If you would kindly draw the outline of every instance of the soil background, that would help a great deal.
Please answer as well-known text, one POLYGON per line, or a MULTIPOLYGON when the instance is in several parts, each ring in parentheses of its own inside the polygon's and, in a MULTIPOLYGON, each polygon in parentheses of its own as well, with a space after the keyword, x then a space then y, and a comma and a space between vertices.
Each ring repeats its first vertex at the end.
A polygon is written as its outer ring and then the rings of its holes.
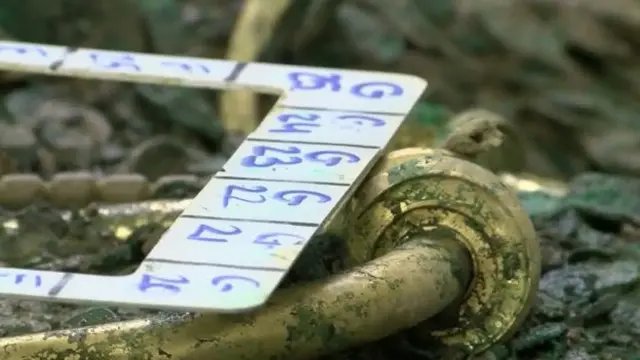
MULTIPOLYGON (((469 108, 484 108, 503 117, 513 151, 503 151, 498 161, 489 164, 493 170, 532 174, 568 183, 568 193, 560 198, 531 190, 520 195, 536 226, 543 249, 543 274, 536 306, 526 324, 510 343, 499 345, 484 355, 484 359, 640 359, 640 61, 640 2, 632 0, 471 0, 353 0, 278 0, 284 6, 262 6, 254 31, 265 35, 249 34, 238 52, 237 24, 250 0, 115 0, 96 2, 73 0, 3 0, 0 10, 0 39, 120 50, 207 57, 257 61, 391 71, 414 74, 429 80, 429 87, 395 146, 431 144, 446 136, 451 115, 469 108)), ((170 87, 52 78, 0 72, 0 195, 6 208, 0 212, 0 261, 9 266, 101 273, 124 273, 142 259, 146 244, 171 217, 116 230, 113 220, 97 216, 81 186, 94 177, 118 174, 128 179, 115 192, 135 183, 134 173, 155 184, 145 199, 184 199, 194 195, 208 175, 220 169, 243 137, 225 130, 227 124, 256 122, 274 99, 260 95, 254 116, 238 117, 223 105, 220 93, 170 87), (24 200, 39 180, 63 190, 50 202, 24 200)), ((0 302, 0 337, 130 319, 143 314, 140 310, 95 308, 5 300, 0 302)), ((402 354, 408 358, 431 358, 422 344, 395 345, 391 340, 335 356, 340 359, 387 360, 402 354)), ((304 263, 301 267, 322 269, 322 264, 304 263)), ((243 107, 243 103, 231 103, 231 109, 243 107)))

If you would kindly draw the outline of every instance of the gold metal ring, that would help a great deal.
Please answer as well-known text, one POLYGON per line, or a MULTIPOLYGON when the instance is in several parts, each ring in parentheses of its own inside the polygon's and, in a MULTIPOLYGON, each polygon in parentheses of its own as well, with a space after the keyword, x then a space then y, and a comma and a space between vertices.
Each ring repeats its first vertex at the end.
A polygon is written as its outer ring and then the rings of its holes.
MULTIPOLYGON (((357 264, 390 251, 411 231, 432 229, 440 231, 446 230, 456 234, 466 246, 473 261, 474 277, 466 298, 460 307, 454 323, 440 329, 424 328, 422 338, 435 338, 444 345, 476 353, 509 336, 519 327, 529 311, 538 284, 540 271, 540 252, 534 228, 514 193, 493 174, 480 166, 457 158, 446 151, 411 148, 391 153, 385 161, 381 162, 355 196, 351 208, 365 209, 348 226, 352 263, 357 264)), ((415 329, 413 335, 421 330, 415 329)))

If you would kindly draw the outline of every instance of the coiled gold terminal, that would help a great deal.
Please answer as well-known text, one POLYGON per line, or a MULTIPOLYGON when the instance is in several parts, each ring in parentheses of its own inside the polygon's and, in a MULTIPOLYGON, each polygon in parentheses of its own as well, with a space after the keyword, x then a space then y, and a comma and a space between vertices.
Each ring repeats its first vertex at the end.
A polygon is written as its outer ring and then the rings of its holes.
POLYGON ((447 347, 463 349, 470 353, 476 353, 509 336, 517 329, 527 315, 538 284, 540 269, 539 245, 532 225, 514 192, 489 171, 473 163, 459 159, 447 151, 415 148, 394 151, 372 171, 373 175, 352 199, 352 209, 363 209, 346 228, 351 233, 347 237, 352 260, 357 264, 390 251, 411 234, 428 231, 434 234, 450 234, 461 242, 469 253, 472 261, 473 279, 456 315, 444 327, 434 328, 432 323, 412 330, 413 337, 437 340, 447 347))
POLYGON ((54 359, 164 359, 308 359, 376 340, 398 333, 437 352, 455 349, 476 354, 513 333, 527 314, 538 281, 540 264, 538 246, 533 228, 512 191, 488 170, 441 150, 405 149, 391 153, 380 162, 326 230, 344 236, 348 249, 347 261, 351 266, 346 272, 313 282, 297 284, 281 290, 260 311, 242 315, 183 315, 126 322, 86 328, 0 339, 1 360, 54 359), (428 320, 438 315, 438 321, 428 320))

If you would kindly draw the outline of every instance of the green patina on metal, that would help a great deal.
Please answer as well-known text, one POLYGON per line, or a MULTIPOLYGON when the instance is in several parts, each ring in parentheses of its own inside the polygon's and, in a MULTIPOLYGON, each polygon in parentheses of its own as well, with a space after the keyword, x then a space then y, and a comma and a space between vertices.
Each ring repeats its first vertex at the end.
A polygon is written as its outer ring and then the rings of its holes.
POLYGON ((315 342, 320 341, 324 349, 334 349, 341 348, 350 343, 348 334, 343 334, 335 323, 335 320, 325 316, 320 309, 325 306, 336 306, 333 304, 318 304, 318 309, 312 309, 302 306, 294 308, 294 313, 298 320, 298 324, 294 326, 287 326, 287 342, 290 348, 294 343, 309 342, 315 342))
POLYGON ((393 167, 387 172, 389 185, 392 186, 396 185, 404 180, 414 178, 424 173, 424 164, 423 160, 417 159, 410 159, 393 167))
MULTIPOLYGON (((43 350, 26 360, 68 360, 76 357, 80 359, 95 360, 113 360, 114 347, 127 354, 127 359, 134 360, 162 359, 163 352, 161 348, 150 349, 145 342, 148 338, 153 337, 161 344, 170 340, 166 328, 189 319, 190 315, 174 313, 166 313, 148 318, 149 323, 147 327, 126 332, 114 330, 102 341, 89 344, 86 341, 86 330, 81 328, 75 330, 70 334, 62 334, 56 335, 55 332, 49 335, 64 337, 68 343, 74 344, 76 348, 61 352, 57 350, 47 349, 43 350)), ((171 358, 171 354, 164 354, 167 360, 171 358)))

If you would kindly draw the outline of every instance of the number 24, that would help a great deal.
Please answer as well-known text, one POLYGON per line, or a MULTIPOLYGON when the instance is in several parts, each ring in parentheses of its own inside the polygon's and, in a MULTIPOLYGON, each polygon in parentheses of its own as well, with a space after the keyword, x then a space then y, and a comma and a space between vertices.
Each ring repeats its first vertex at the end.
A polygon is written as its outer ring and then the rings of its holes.
POLYGON ((343 161, 350 163, 356 163, 360 161, 359 156, 351 153, 340 151, 318 151, 303 153, 298 147, 292 146, 285 148, 279 148, 259 145, 253 147, 252 151, 253 155, 247 156, 241 160, 241 164, 246 167, 270 167, 276 165, 293 165, 302 163, 305 160, 312 162, 321 163, 329 167, 337 165, 343 161), (286 160, 273 157, 265 156, 268 151, 276 153, 291 155, 302 155, 300 156, 290 156, 286 160))

